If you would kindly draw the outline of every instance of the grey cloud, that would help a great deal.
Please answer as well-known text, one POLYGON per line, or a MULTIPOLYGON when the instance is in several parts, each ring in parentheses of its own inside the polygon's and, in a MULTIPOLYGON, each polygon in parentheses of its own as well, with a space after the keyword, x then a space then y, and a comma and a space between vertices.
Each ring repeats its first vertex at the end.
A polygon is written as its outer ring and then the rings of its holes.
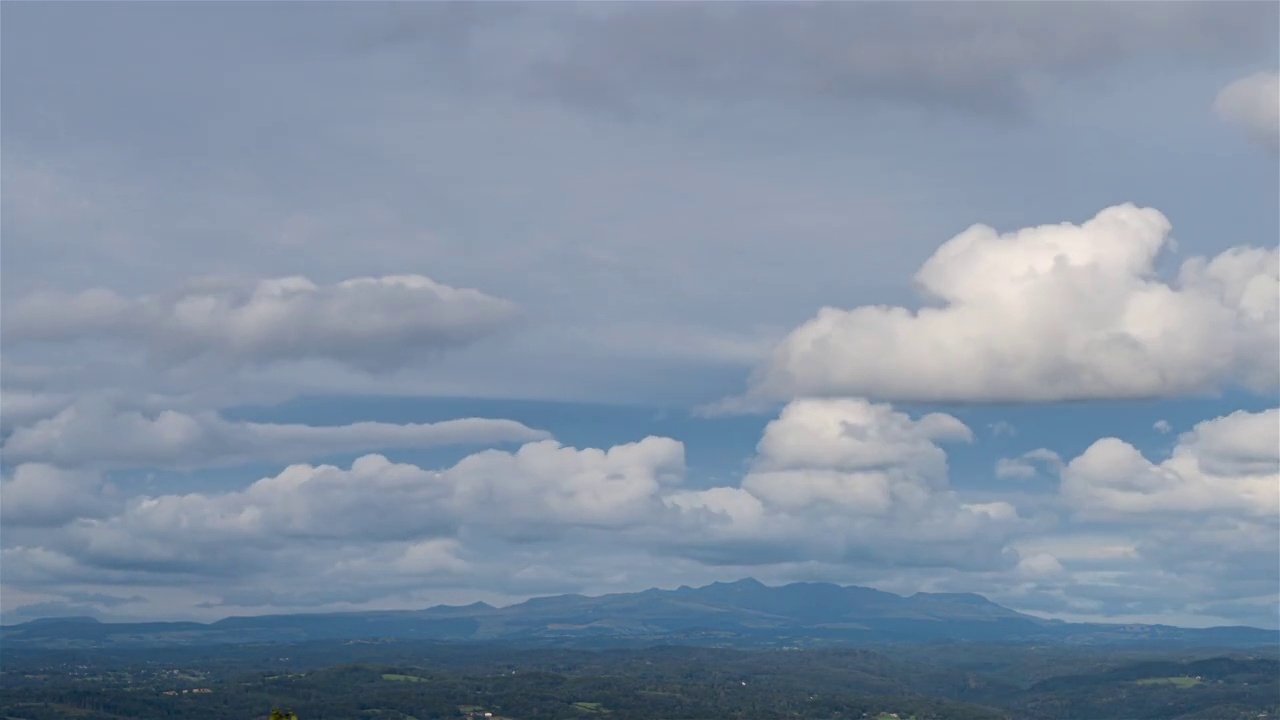
POLYGON ((456 444, 488 444, 546 439, 548 434, 511 420, 468 418, 425 424, 402 424, 366 422, 335 426, 233 422, 210 412, 191 414, 168 410, 152 415, 112 408, 107 402, 85 400, 50 418, 14 431, 3 446, 3 458, 11 463, 44 462, 72 468, 167 468, 188 470, 204 467, 232 466, 260 462, 298 463, 325 456, 385 449, 425 448, 456 444))
POLYGON ((1047 553, 1028 554, 1024 547, 1024 561, 1012 572, 942 574, 936 589, 978 592, 1015 609, 1084 621, 1126 621, 1200 625, 1236 622, 1276 628, 1275 613, 1280 604, 1277 594, 1277 558, 1274 548, 1264 556, 1244 556, 1182 537, 1195 527, 1191 524, 1176 527, 1145 529, 1123 526, 1116 529, 1140 535, 1141 553, 1107 558, 1082 559, 1069 548, 1059 546, 1061 561, 1047 553), (1033 560, 1049 572, 1026 572, 1033 560))
POLYGON ((1019 609, 1060 614, 1082 614, 1119 619, 1133 615, 1151 621, 1161 616, 1170 619, 1203 616, 1232 619, 1237 622, 1269 627, 1277 627, 1275 614, 1280 602, 1275 593, 1276 582, 1274 571, 1262 577, 1252 576, 1249 567, 1232 562, 1233 571, 1208 573, 1187 565, 1148 564, 1105 573, 1091 572, 1075 572, 1050 582, 1038 582, 1006 600, 1019 609))
POLYGON ((70 602, 48 601, 18 606, 4 611, 4 619, 6 623, 11 624, 44 618, 61 617, 92 617, 101 619, 101 608, 94 604, 70 602))
POLYGON ((132 592, 163 586, 180 587, 206 583, 216 586, 239 582, 266 572, 285 570, 302 572, 309 556, 326 557, 331 548, 322 543, 313 543, 307 554, 282 552, 273 547, 247 548, 240 546, 220 546, 203 538, 191 538, 181 546, 169 547, 154 538, 95 538, 91 543, 77 527, 46 538, 38 544, 14 544, 3 547, 4 581, 5 586, 60 593, 67 587, 99 586, 120 588, 132 592))
POLYGON ((6 623, 15 623, 42 618, 54 617, 85 616, 104 619, 104 610, 108 611, 130 604, 146 602, 146 598, 140 595, 134 595, 125 597, 98 592, 73 592, 62 593, 62 599, 26 604, 4 610, 4 619, 6 623))
MULTIPOLYGON (((0 436, 7 436, 13 429, 53 415, 71 404, 73 398, 67 394, 34 392, 17 388, 0 388, 0 436)), ((7 365, 4 372, 6 381, 11 381, 9 369, 7 365)))
POLYGON ((934 3, 926 5, 890 2, 760 2, 756 3, 670 3, 558 4, 510 12, 464 10, 450 3, 389 19, 384 37, 387 46, 417 42, 427 52, 452 55, 467 66, 469 80, 513 83, 526 92, 552 96, 581 106, 624 113, 649 112, 676 96, 692 102, 706 98, 876 100, 955 108, 984 115, 1022 113, 1038 93, 1055 84, 1138 61, 1232 63, 1275 54, 1277 9, 1265 3, 934 3))
POLYGON ((361 53, 408 45, 420 45, 429 50, 440 50, 443 54, 469 51, 473 35, 491 23, 507 21, 528 15, 528 6, 516 3, 479 3, 462 0, 442 0, 434 3, 395 3, 387 5, 386 12, 364 16, 364 22, 353 29, 344 45, 346 49, 361 53))
POLYGON ((1254 623, 1258 607, 1269 602, 1273 611, 1280 602, 1280 528, 1276 516, 1244 518, 1213 510, 1179 517, 1143 518, 1131 516, 1093 527, 1103 534, 1091 535, 1088 526, 1073 525, 1068 535, 1032 537, 1016 544, 1024 555, 1047 555, 1058 559, 1066 572, 1047 578, 1017 578, 1000 592, 1016 595, 1016 607, 1098 615, 1156 615, 1174 607, 1177 616, 1214 615, 1211 606, 1248 598, 1254 615, 1235 615, 1254 623))
POLYGON ((99 517, 109 514, 116 504, 111 501, 112 489, 98 473, 86 471, 68 471, 47 464, 27 463, 15 467, 10 476, 0 481, 4 501, 0 505, 0 524, 11 527, 44 527, 64 525, 77 519, 99 517))
POLYGON ((1171 574, 1188 575, 1198 578, 1197 599, 1225 600, 1261 596, 1275 596, 1280 585, 1280 517, 1251 520, 1210 516, 1169 522, 1146 529, 1136 546, 1143 558, 1171 574))
POLYGON ((1201 607, 1206 614, 1232 619, 1233 621, 1257 627, 1280 627, 1280 602, 1274 596, 1269 597, 1221 600, 1204 603, 1201 607))
POLYGON ((65 599, 72 603, 91 604, 109 608, 131 603, 141 602, 146 599, 139 595, 135 595, 124 597, 98 592, 68 592, 65 599))
POLYGON ((74 294, 48 291, 32 293, 6 309, 2 336, 9 346, 32 342, 64 342, 91 339, 140 344, 154 361, 182 363, 204 358, 235 365, 315 358, 327 359, 370 371, 384 371, 421 361, 439 350, 471 343, 510 322, 518 312, 514 304, 472 289, 453 288, 417 274, 348 280, 323 286, 301 277, 272 278, 251 284, 222 281, 197 282, 162 295, 128 298, 101 287, 74 294))
POLYGON ((1235 81, 1221 91, 1214 102, 1214 109, 1223 120, 1243 130, 1249 138, 1274 154, 1280 152, 1280 71, 1267 71, 1257 73, 1235 81))
POLYGON ((242 585, 212 589, 216 599, 200 605, 224 616, 230 608, 310 608, 385 600, 390 597, 402 599, 409 607, 439 603, 463 604, 482 600, 500 606, 532 596, 587 591, 607 585, 619 566, 643 567, 654 560, 619 548, 616 553, 605 558, 583 545, 562 545, 549 549, 527 550, 509 547, 483 555, 445 538, 421 543, 397 544, 374 548, 350 548, 334 553, 312 571, 331 580, 313 587, 303 583, 242 585), (422 573, 405 566, 403 559, 424 543, 463 562, 452 572, 422 573))

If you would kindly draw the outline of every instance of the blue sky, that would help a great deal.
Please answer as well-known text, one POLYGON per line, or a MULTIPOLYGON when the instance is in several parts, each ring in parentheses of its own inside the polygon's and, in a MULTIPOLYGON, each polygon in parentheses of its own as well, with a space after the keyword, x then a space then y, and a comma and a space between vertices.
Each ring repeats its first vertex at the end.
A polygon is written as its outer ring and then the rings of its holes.
POLYGON ((1276 626, 1280 619, 1277 239, 1280 235, 1276 6, 1264 3, 788 3, 6 4, 4 11, 0 407, 4 484, 0 610, 7 621, 52 614, 163 618, 518 599, 553 592, 606 592, 755 576, 769 582, 821 579, 892 589, 977 591, 1014 608, 1070 619, 1276 626))

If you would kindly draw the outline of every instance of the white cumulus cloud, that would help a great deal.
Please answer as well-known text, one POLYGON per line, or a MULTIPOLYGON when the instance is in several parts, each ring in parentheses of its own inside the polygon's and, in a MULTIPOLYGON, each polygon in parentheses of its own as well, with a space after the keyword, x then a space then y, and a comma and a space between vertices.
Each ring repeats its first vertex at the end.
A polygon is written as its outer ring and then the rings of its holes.
POLYGON ((467 457, 445 474, 456 484, 455 505, 478 518, 498 519, 504 524, 493 532, 543 532, 566 526, 619 528, 645 521, 661 508, 660 494, 684 480, 684 446, 670 438, 648 437, 638 442, 602 449, 564 447, 552 441, 527 444, 515 453, 488 451, 467 457))
POLYGON ((1235 248, 1210 259, 1192 258, 1183 263, 1176 280, 1166 282, 1156 275, 1156 260, 1170 241, 1170 222, 1155 209, 1124 205, 1108 208, 1081 225, 1063 224, 1034 227, 1007 234, 977 224, 941 246, 914 276, 919 286, 940 304, 913 311, 903 307, 866 306, 845 310, 827 307, 791 333, 754 376, 751 393, 764 397, 853 396, 916 401, 1021 402, 1173 396, 1239 385, 1260 389, 1275 388, 1280 367, 1275 360, 1280 349, 1280 257, 1275 249, 1235 248))
MULTIPOLYGON (((10 547, 12 562, 41 578, 46 571, 23 564, 39 557, 41 567, 73 567, 84 577, 107 577, 116 582, 167 584, 201 576, 231 589, 272 573, 306 572, 312 581, 390 574, 422 578, 448 576, 464 583, 470 571, 492 573, 516 554, 530 553, 546 564, 560 551, 637 554, 658 562, 751 567, 810 562, 859 567, 1012 568, 1018 559, 1007 543, 1027 525, 1008 502, 967 502, 949 486, 943 441, 968 441, 972 432, 957 419, 940 413, 915 418, 886 406, 855 400, 808 400, 793 403, 765 430, 747 477, 738 485, 691 489, 685 483, 684 446, 678 441, 658 436, 607 448, 573 448, 548 440, 527 443, 515 451, 485 450, 438 470, 367 454, 345 466, 298 464, 237 490, 112 498, 90 474, 80 487, 84 508, 71 505, 35 524, 58 526, 46 535, 25 535, 21 552, 10 547)), ((43 475, 69 472, 31 463, 20 466, 16 481, 29 495, 43 475)))
POLYGON ((682 550, 717 563, 759 564, 780 558, 922 566, 998 567, 1008 559, 1004 541, 1023 524, 1015 508, 1006 502, 964 503, 949 486, 946 456, 938 441, 969 441, 973 434, 960 420, 946 414, 931 414, 915 419, 888 406, 857 399, 808 399, 793 401, 767 426, 750 469, 740 486, 687 491, 668 496, 667 502, 684 513, 688 532, 670 542, 689 546, 682 550))
POLYGON ((1041 579, 1059 577, 1065 574, 1065 570, 1057 558, 1047 553, 1038 553, 1021 558, 1016 568, 1018 574, 1029 579, 1041 579))
POLYGON ((1214 102, 1214 109, 1223 120, 1241 129, 1254 141, 1273 152, 1280 150, 1280 74, 1275 71, 1264 71, 1234 81, 1221 91, 1214 102))
POLYGON ((767 427, 760 442, 754 468, 743 481, 743 488, 773 507, 799 509, 815 505, 834 505, 852 513, 880 514, 898 502, 910 503, 927 496, 931 489, 946 486, 946 455, 934 440, 971 440, 970 430, 956 418, 942 414, 930 414, 917 421, 887 406, 854 399, 826 400, 809 399, 792 402, 767 427))
POLYGON ((996 477, 1000 479, 1015 479, 1024 480, 1033 478, 1037 473, 1036 468, 1032 465, 1024 460, 1019 458, 1002 458, 997 461, 995 468, 996 477))
POLYGON ((1153 463, 1131 445, 1115 437, 1098 440, 1063 469, 1061 491, 1064 498, 1076 511, 1086 516, 1110 516, 1147 513, 1227 513, 1274 519, 1280 515, 1280 410, 1272 409, 1257 413, 1240 411, 1198 424, 1182 436, 1168 459, 1153 463))
POLYGON ((204 563, 232 562, 241 553, 264 551, 298 542, 325 541, 358 544, 450 537, 465 528, 476 528, 485 536, 523 539, 553 535, 570 527, 621 528, 645 519, 661 508, 659 490, 683 479, 683 445, 667 438, 651 438, 605 450, 568 448, 549 440, 526 444, 516 452, 486 451, 470 455, 449 469, 432 470, 374 455, 361 456, 348 467, 298 464, 238 491, 133 498, 121 512, 105 519, 83 521, 74 527, 72 548, 82 560, 116 566, 191 568, 204 563))
POLYGON ((1027 452, 1016 458, 1000 458, 997 462, 995 468, 996 477, 1000 479, 1017 479, 1024 480, 1034 478, 1039 472, 1037 465, 1044 465, 1054 470, 1060 470, 1062 466, 1061 458, 1054 452, 1045 448, 1041 448, 1027 452))

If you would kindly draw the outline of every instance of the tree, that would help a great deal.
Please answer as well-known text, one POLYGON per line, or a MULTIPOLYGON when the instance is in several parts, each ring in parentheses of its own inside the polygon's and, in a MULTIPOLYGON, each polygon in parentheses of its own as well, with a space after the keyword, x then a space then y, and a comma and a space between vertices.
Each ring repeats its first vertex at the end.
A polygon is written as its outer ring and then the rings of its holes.
POLYGON ((283 711, 283 712, 278 709, 273 708, 271 712, 269 720, 298 720, 297 715, 293 712, 289 710, 283 711))

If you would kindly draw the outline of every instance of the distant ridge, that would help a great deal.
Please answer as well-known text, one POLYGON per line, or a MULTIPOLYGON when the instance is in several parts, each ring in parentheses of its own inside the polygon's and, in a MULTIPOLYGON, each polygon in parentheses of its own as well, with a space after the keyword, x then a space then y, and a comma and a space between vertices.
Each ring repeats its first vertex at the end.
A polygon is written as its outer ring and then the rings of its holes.
POLYGON ((739 581, 591 597, 575 594, 540 597, 502 608, 479 602, 463 606, 442 605, 419 610, 300 614, 228 617, 212 623, 176 622, 112 623, 86 618, 51 618, 0 627, 0 639, 6 647, 73 647, 148 646, 380 638, 452 641, 506 641, 558 645, 679 644, 752 646, 807 646, 823 644, 950 641, 973 642, 1102 644, 1159 643, 1228 647, 1273 646, 1280 642, 1279 631, 1242 627, 1188 629, 1162 625, 1069 623, 1026 615, 997 604, 980 595, 961 593, 918 593, 906 597, 870 588, 822 583, 796 583, 772 587, 748 577, 739 581))
POLYGON ((40 618, 29 621, 27 624, 32 625, 54 623, 68 623, 66 624, 79 623, 98 624, 102 622, 97 618, 90 616, 54 616, 56 617, 40 618))

